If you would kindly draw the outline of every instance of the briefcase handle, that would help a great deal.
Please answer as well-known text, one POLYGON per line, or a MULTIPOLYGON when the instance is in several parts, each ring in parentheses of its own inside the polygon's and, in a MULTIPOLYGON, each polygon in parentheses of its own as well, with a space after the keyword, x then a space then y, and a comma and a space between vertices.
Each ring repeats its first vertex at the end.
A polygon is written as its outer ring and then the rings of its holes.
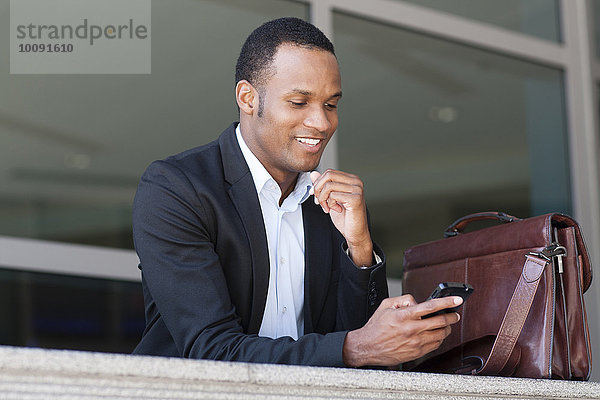
POLYGON ((468 224, 472 222, 483 220, 497 220, 503 223, 508 223, 521 220, 520 218, 512 216, 502 212, 482 212, 468 215, 458 219, 449 226, 444 232, 444 237, 446 238, 456 236, 464 231, 468 224))

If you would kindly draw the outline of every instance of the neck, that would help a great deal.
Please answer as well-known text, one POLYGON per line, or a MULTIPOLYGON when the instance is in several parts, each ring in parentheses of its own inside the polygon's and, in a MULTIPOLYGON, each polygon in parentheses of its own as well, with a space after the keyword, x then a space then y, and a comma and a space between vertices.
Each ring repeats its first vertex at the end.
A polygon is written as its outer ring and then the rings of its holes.
POLYGON ((297 172, 295 175, 288 176, 283 179, 279 179, 276 177, 274 177, 280 188, 282 194, 278 204, 281 206, 283 202, 289 195, 294 189, 299 175, 297 172))
POLYGON ((295 173, 276 170, 265 164, 261 159, 261 152, 259 147, 255 147, 253 136, 248 132, 252 132, 251 126, 248 124, 248 120, 240 114, 240 131, 243 139, 246 145, 250 150, 263 165, 267 171, 273 178, 279 186, 282 194, 279 203, 280 206, 287 197, 293 190, 296 184, 299 174, 300 173, 295 173))

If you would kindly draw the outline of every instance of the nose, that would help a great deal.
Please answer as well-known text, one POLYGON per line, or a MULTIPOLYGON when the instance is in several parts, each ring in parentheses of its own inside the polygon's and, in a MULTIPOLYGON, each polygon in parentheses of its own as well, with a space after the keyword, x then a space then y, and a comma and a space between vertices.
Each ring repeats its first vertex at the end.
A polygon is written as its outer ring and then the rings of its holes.
POLYGON ((332 126, 332 124, 328 117, 325 110, 319 107, 312 110, 311 111, 304 121, 304 124, 306 127, 314 129, 322 133, 328 131, 332 126))

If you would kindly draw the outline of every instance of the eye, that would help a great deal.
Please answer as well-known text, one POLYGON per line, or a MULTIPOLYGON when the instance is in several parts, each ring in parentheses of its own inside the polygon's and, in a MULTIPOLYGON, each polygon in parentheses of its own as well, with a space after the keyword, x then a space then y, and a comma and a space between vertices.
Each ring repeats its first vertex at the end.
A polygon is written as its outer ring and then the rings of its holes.
POLYGON ((306 102, 288 101, 295 107, 301 107, 307 104, 306 102))
POLYGON ((326 103, 325 106, 328 109, 332 110, 337 109, 337 104, 326 103))

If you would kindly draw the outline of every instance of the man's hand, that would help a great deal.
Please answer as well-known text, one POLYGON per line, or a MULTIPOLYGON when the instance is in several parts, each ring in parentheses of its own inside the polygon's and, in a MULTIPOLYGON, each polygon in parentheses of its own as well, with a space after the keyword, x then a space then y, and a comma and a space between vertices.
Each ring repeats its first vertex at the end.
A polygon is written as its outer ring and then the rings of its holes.
POLYGON ((462 298, 455 296, 429 300, 418 305, 410 294, 402 296, 384 299, 369 321, 362 328, 348 332, 343 348, 343 359, 345 364, 352 367, 369 366, 395 366, 401 363, 416 359, 438 348, 451 331, 450 325, 459 321, 459 315, 455 313, 444 314, 425 319, 421 317, 436 311, 457 306, 462 303, 462 298))
POLYGON ((329 213, 335 226, 346 239, 352 260, 358 266, 371 266, 373 258, 373 245, 368 227, 366 209, 363 190, 363 183, 357 176, 343 172, 329 169, 322 174, 315 171, 311 172, 310 176, 314 186, 314 193, 315 203, 320 204, 324 212, 329 213))

